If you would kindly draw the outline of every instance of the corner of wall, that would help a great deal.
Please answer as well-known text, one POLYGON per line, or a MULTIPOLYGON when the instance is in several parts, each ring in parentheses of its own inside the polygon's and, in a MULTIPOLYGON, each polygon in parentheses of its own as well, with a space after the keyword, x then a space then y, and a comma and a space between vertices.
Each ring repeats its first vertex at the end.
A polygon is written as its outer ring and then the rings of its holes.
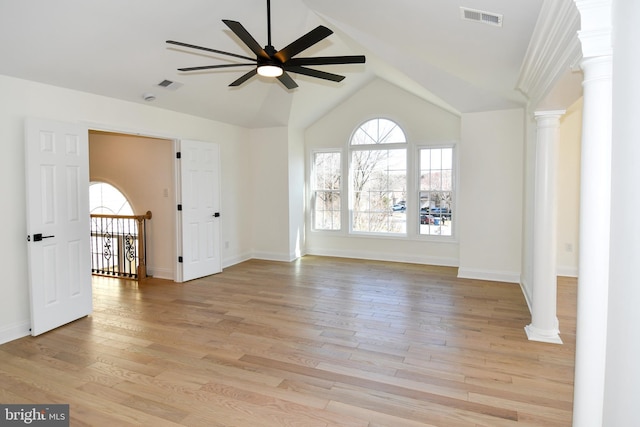
POLYGON ((30 335, 30 321, 23 321, 4 326, 0 330, 0 345, 23 337, 30 335))

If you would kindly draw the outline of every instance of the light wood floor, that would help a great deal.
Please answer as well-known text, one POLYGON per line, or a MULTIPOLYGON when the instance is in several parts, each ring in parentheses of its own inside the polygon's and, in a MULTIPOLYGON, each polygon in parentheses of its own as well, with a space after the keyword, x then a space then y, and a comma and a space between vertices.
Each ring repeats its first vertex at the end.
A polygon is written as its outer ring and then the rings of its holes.
POLYGON ((472 426, 571 426, 575 337, 576 280, 559 280, 559 315, 564 346, 527 341, 523 328, 531 319, 518 285, 456 278, 456 269, 308 256, 291 264, 253 260, 225 269, 223 273, 183 284, 154 279, 140 283, 103 278, 94 279, 94 314, 39 337, 26 337, 0 346, 0 403, 69 403, 72 426, 248 426, 255 427, 282 426, 434 426, 445 427, 472 426))

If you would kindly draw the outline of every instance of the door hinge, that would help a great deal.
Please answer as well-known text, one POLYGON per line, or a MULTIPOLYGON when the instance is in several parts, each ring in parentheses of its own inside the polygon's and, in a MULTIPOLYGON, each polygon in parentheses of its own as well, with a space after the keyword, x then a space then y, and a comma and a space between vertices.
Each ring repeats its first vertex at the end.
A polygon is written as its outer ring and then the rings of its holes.
POLYGON ((177 206, 177 210, 180 211, 182 211, 182 204, 178 204, 177 206))
POLYGON ((176 157, 177 159, 181 159, 181 152, 176 152, 176 157))
POLYGON ((183 257, 181 256, 178 257, 178 262, 181 263, 183 262, 183 257))

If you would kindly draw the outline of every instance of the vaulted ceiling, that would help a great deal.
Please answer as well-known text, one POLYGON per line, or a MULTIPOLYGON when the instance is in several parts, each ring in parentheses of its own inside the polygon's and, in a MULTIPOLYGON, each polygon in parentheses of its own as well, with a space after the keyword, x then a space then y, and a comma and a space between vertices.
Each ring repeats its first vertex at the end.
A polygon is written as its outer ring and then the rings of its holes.
POLYGON ((516 88, 521 66, 544 0, 271 0, 272 42, 279 49, 316 27, 324 24, 335 33, 296 57, 365 54, 366 64, 330 65, 315 68, 346 76, 340 84, 292 73, 299 87, 290 91, 276 80, 256 76, 239 87, 229 87, 230 83, 250 69, 242 67, 193 72, 179 72, 176 68, 231 63, 237 60, 232 57, 168 45, 164 42, 170 39, 248 56, 254 56, 221 19, 238 20, 262 46, 267 44, 266 0, 32 0, 26 1, 0 0, 0 74, 12 76, 172 110, 251 128, 278 126, 306 127, 336 105, 375 78, 381 78, 455 113, 461 113, 523 106, 527 100, 516 88), (461 18, 461 6, 502 17, 501 26, 461 18), (164 80, 176 82, 167 89, 157 85, 164 80), (155 94, 155 101, 145 101, 142 96, 147 93, 155 94))

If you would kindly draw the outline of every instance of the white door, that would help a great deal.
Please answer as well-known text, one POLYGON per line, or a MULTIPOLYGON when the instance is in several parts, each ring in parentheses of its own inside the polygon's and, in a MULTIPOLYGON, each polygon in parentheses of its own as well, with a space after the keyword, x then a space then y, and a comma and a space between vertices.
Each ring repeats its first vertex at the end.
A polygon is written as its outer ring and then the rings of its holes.
POLYGON ((221 268, 220 215, 220 158, 218 144, 197 141, 181 140, 180 145, 181 158, 179 162, 180 167, 181 191, 182 280, 186 281, 220 272, 221 268))
POLYGON ((35 336, 92 313, 92 301, 90 247, 88 129, 84 126, 30 119, 26 121, 25 137, 28 261, 31 317, 31 333, 35 336))

